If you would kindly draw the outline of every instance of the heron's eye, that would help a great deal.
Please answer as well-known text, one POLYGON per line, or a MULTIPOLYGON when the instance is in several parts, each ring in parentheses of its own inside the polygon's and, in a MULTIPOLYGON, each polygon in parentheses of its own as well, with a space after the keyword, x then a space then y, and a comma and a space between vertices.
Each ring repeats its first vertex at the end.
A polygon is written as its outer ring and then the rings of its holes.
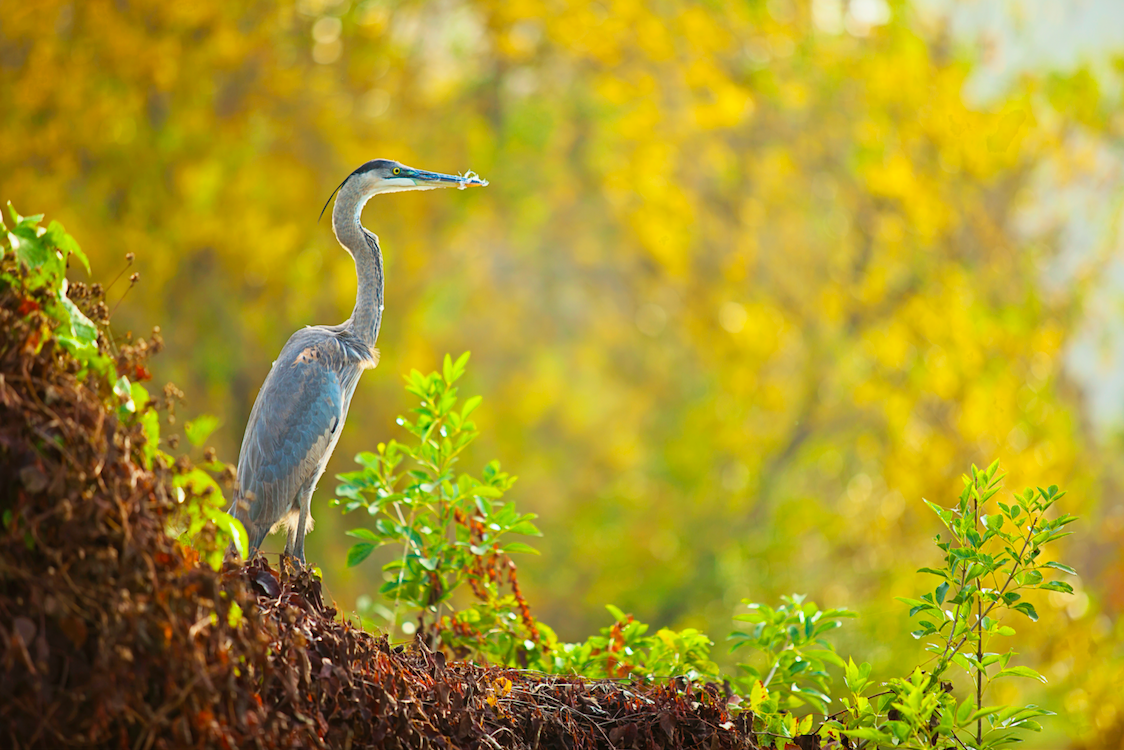
POLYGON ((396 167, 393 170, 393 174, 397 175, 401 172, 400 168, 396 167))

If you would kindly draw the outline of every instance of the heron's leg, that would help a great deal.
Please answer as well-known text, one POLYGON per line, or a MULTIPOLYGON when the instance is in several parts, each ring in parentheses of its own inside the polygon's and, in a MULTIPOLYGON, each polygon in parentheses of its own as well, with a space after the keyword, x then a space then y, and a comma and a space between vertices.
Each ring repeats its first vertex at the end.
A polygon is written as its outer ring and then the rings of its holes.
POLYGON ((311 499, 315 488, 315 482, 308 482, 302 488, 299 503, 299 512, 298 521, 295 528, 290 527, 285 551, 287 555, 294 556, 303 566, 305 562, 304 541, 310 516, 311 499))
POLYGON ((297 525, 288 527, 288 536, 285 548, 283 554, 284 557, 296 557, 297 537, 299 531, 303 535, 303 518, 298 516, 298 521, 297 525))
POLYGON ((247 561, 253 558, 259 550, 269 532, 269 527, 263 526, 257 527, 252 524, 247 524, 247 528, 249 543, 249 548, 247 554, 247 561))
MULTIPOLYGON (((265 538, 270 532, 270 526, 263 523, 257 523, 253 520, 256 515, 252 513, 255 498, 252 492, 246 497, 242 497, 240 493, 236 491, 235 497, 226 512, 241 522, 247 533, 248 548, 245 557, 246 562, 252 560, 261 547, 265 538)), ((233 559, 237 551, 233 543, 228 548, 226 555, 227 559, 233 559)))
MULTIPOLYGON (((253 559, 259 550, 270 530, 264 527, 260 528, 256 526, 251 522, 240 519, 238 520, 242 521, 247 532, 248 542, 248 549, 245 556, 244 561, 248 562, 253 559)), ((235 546, 232 542, 228 547, 225 558, 230 560, 234 559, 237 552, 235 546)))

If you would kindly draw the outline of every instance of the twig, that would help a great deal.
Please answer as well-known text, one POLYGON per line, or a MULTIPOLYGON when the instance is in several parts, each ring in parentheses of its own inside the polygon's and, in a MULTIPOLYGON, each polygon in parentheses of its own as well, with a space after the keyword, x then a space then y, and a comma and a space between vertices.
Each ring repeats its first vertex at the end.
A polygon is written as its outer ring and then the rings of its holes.
POLYGON ((139 273, 133 273, 130 277, 130 285, 122 294, 117 303, 108 315, 111 319, 128 293, 136 284, 139 279, 139 273))
POLYGON ((126 271, 131 267, 135 258, 134 254, 130 252, 126 254, 125 258, 126 260, 126 264, 105 289, 107 295, 109 291, 126 271))
MULTIPOLYGON (((983 667, 982 663, 983 655, 982 596, 977 599, 977 622, 975 626, 977 631, 976 693, 976 708, 979 709, 982 703, 982 693, 983 667)), ((979 492, 977 487, 973 502, 974 529, 978 531, 979 523, 979 492)), ((976 745, 980 745, 982 741, 982 716, 977 718, 977 726, 976 745)))
POLYGON ((793 647, 791 643, 783 649, 777 655, 773 665, 769 673, 766 678, 762 683, 763 687, 767 687, 774 676, 779 666, 780 658, 785 651, 792 650, 793 647))

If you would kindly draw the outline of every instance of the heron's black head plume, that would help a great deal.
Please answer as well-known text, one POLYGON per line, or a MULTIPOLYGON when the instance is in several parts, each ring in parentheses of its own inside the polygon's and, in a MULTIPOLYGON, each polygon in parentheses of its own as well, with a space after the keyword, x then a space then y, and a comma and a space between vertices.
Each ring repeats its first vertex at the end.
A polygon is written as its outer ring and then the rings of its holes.
POLYGON ((337 193, 350 178, 356 175, 363 174, 383 167, 387 173, 395 166, 402 167, 398 163, 390 160, 382 159, 375 159, 365 163, 348 175, 332 193, 325 204, 318 218, 318 222, 322 217, 328 206, 337 193))
POLYGON ((322 210, 320 215, 318 217, 318 222, 319 222, 331 201, 351 176, 352 175, 348 175, 348 177, 334 190, 329 197, 322 210))

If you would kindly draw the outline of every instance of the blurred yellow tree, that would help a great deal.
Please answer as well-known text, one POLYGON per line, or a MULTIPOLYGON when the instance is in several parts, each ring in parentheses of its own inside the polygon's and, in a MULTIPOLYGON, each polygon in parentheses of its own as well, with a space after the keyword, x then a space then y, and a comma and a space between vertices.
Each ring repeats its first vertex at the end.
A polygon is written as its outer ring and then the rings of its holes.
MULTIPOLYGON (((497 456, 519 475, 519 505, 542 515, 544 557, 523 562, 535 611, 570 639, 592 631, 610 601, 659 624, 699 626, 721 642, 737 601, 795 591, 863 613, 845 647, 887 675, 919 654, 894 595, 911 593, 936 525, 919 501, 952 499, 966 465, 1001 458, 1012 486, 1061 484, 1071 491, 1068 511, 1083 515, 1080 596, 1050 598, 1027 651, 1054 683, 1041 701, 1063 713, 1042 745, 1119 726, 1121 558, 1096 546, 1119 538, 1121 523, 1097 523, 1105 471, 1061 375, 1061 356, 1079 311, 1079 289, 1046 297, 1038 288, 1053 243, 1027 240, 1013 226, 1039 167, 1062 159, 1072 131, 1120 132, 1090 76, 1032 80, 984 113, 966 106, 960 95, 970 68, 940 25, 924 25, 904 3, 869 24, 844 17, 844 2, 560 2, 556 0, 301 0, 293 2, 1 1, 0 6, 0 198, 63 220, 108 282, 134 251, 142 280, 118 313, 119 327, 160 325, 170 346, 156 375, 185 387, 191 411, 221 414, 220 453, 233 462, 250 405, 273 356, 296 326, 343 320, 354 296, 353 266, 316 215, 334 185, 364 160, 382 156, 441 171, 477 170, 493 182, 485 192, 379 197, 365 215, 387 252, 387 310, 381 367, 361 383, 331 471, 349 470, 351 455, 395 434, 402 371, 432 368, 444 352, 474 351, 467 390, 484 394, 480 455, 497 456)), ((341 522, 325 507, 333 482, 323 482, 308 552, 345 608, 375 586, 371 567, 345 572, 341 522)))

